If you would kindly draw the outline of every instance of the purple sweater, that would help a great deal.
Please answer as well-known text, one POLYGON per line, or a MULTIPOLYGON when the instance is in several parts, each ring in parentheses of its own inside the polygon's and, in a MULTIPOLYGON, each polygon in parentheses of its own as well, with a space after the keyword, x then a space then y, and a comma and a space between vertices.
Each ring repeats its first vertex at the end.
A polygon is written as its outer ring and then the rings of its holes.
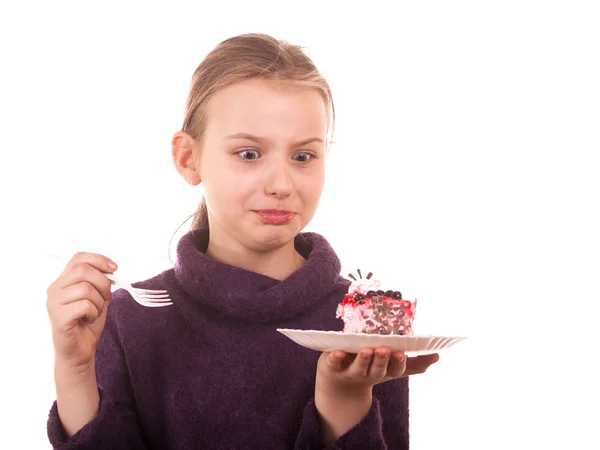
MULTIPOLYGON (((316 233, 301 233, 296 239, 296 249, 308 262, 283 281, 213 261, 204 254, 208 241, 208 230, 188 232, 178 243, 176 266, 150 279, 134 285, 150 289, 167 289, 175 304, 165 308, 146 308, 139 305, 123 290, 115 291, 110 305, 105 329, 97 346, 96 369, 101 401, 98 415, 71 438, 66 440, 54 402, 48 420, 48 438, 55 449, 320 449, 324 448, 314 401, 314 389, 318 352, 299 346, 275 330, 279 328, 341 330, 342 322, 335 318, 336 307, 347 290, 348 282, 339 275, 341 266, 338 257, 325 239, 316 233)), ((374 386, 373 406, 362 421, 340 438, 330 449, 409 449, 408 407, 408 380, 404 378, 374 386)))

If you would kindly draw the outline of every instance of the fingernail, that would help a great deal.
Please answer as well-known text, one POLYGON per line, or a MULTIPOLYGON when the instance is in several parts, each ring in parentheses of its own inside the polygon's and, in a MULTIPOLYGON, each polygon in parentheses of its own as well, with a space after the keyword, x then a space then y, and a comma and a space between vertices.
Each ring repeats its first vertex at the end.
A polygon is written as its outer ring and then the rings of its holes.
POLYGON ((117 268, 117 264, 111 261, 109 261, 108 264, 109 268, 113 270, 116 270, 117 268))
POLYGON ((396 355, 395 358, 396 358, 398 362, 403 362, 405 359, 405 355, 403 354, 399 355, 396 355))
POLYGON ((377 355, 379 358, 384 359, 388 358, 389 356, 389 354, 384 352, 378 352, 377 355))
POLYGON ((367 360, 368 360, 372 357, 369 354, 365 353, 361 353, 361 355, 362 359, 367 360))

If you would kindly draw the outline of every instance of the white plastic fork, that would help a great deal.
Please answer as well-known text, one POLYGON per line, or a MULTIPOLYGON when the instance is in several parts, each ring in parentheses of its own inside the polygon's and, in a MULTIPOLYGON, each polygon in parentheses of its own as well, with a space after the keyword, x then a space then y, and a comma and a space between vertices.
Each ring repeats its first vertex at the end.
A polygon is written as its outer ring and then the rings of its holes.
MULTIPOLYGON (((103 272, 103 275, 110 280, 112 285, 118 288, 122 288, 129 292, 133 299, 142 306, 149 307, 161 307, 168 306, 173 304, 166 290, 153 290, 137 288, 133 287, 130 282, 125 279, 110 273, 103 272)), ((69 263, 69 259, 53 254, 48 255, 65 264, 69 263)))

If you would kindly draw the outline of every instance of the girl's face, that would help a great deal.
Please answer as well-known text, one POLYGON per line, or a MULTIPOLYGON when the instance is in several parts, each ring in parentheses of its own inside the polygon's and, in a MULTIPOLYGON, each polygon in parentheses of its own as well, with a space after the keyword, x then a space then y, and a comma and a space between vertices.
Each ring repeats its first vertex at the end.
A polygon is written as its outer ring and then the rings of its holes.
POLYGON ((260 252, 276 249, 290 243, 314 216, 323 188, 325 173, 326 139, 328 124, 328 111, 324 100, 317 91, 267 80, 251 79, 230 86, 218 92, 208 103, 206 128, 201 142, 197 170, 204 188, 209 214, 211 241, 215 239, 222 245, 225 239, 233 239, 236 246, 260 252))

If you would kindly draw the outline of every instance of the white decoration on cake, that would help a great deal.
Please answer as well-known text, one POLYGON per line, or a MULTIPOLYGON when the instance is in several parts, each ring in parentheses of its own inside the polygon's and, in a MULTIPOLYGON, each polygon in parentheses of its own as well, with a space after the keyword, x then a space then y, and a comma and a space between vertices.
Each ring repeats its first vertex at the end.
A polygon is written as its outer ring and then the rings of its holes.
POLYGON ((376 279, 362 279, 362 278, 353 282, 350 286, 348 291, 350 294, 359 293, 363 295, 366 295, 368 291, 376 291, 380 290, 381 282, 376 279))

